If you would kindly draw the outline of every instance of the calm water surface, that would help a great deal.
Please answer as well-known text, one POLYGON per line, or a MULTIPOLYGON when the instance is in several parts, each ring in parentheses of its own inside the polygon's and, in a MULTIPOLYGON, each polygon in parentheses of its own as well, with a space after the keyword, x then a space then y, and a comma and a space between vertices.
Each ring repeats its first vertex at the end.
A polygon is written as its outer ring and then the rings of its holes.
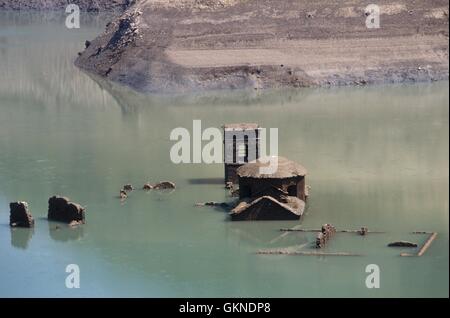
POLYGON ((278 296, 297 297, 336 296, 377 297, 448 296, 449 284, 448 219, 449 203, 449 97, 448 82, 428 84, 316 90, 212 93, 197 95, 146 97, 91 77, 72 66, 76 53, 82 50, 85 40, 93 38, 104 29, 105 18, 83 17, 81 30, 69 30, 64 27, 64 17, 59 14, 48 15, 0 13, 0 296, 278 296), (303 164, 309 171, 307 182, 312 187, 308 210, 301 222, 231 222, 222 210, 193 207, 197 201, 230 201, 223 187, 223 165, 173 165, 169 159, 170 131, 177 126, 192 129, 192 119, 201 119, 204 128, 235 122, 257 122, 264 127, 279 127, 280 154, 303 164), (338 233, 325 250, 331 252, 344 251, 365 254, 359 257, 255 256, 258 249, 283 247, 293 251, 309 251, 315 235, 308 233, 281 234, 278 228, 300 226, 314 229, 327 221, 339 228, 356 228, 363 225, 387 233, 362 236, 338 233), (65 195, 87 207, 87 225, 71 229, 46 220, 47 198, 55 194, 65 195), (427 236, 408 234, 414 230, 437 231, 438 238, 424 256, 419 258, 398 257, 403 250, 385 247, 392 240, 409 240, 422 244, 427 236), (161 180, 174 180, 178 187, 174 194, 136 191, 123 204, 115 197, 121 186, 129 181, 137 186, 161 180), (37 223, 34 230, 9 228, 9 201, 27 200, 37 223), (376 263, 381 269, 381 289, 366 289, 365 266, 376 263), (81 289, 65 288, 66 265, 76 263, 81 269, 81 289))

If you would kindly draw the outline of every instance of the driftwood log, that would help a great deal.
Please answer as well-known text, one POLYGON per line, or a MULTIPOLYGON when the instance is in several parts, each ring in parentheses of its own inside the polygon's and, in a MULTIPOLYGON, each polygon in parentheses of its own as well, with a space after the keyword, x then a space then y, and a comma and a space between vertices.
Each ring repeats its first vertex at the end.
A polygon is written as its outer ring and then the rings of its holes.
POLYGON ((256 253, 256 254, 263 255, 288 255, 309 256, 362 256, 362 254, 351 253, 347 252, 303 252, 301 251, 293 252, 282 250, 261 250, 256 253))
POLYGON ((424 244, 420 249, 418 253, 416 254, 405 253, 401 253, 400 256, 404 257, 421 256, 425 253, 437 236, 437 232, 433 232, 428 238, 426 242, 424 244))
POLYGON ((392 242, 388 244, 388 247, 417 247, 418 245, 417 243, 406 241, 395 241, 397 242, 392 242))

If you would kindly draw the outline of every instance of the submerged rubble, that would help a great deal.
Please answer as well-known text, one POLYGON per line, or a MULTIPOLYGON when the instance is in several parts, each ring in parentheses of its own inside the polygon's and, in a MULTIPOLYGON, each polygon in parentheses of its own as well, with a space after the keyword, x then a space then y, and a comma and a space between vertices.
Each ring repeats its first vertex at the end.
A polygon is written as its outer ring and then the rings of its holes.
MULTIPOLYGON (((155 190, 173 190, 176 188, 176 184, 174 182, 168 181, 161 181, 157 183, 152 185, 149 181, 142 186, 142 190, 146 191, 155 190)), ((120 191, 118 196, 122 201, 128 198, 129 193, 135 189, 133 185, 131 184, 125 184, 120 191)))
POLYGON ((24 227, 29 228, 34 226, 34 220, 28 208, 28 203, 23 201, 21 202, 14 202, 10 203, 10 226, 13 227, 24 227))
POLYGON ((230 208, 230 206, 229 204, 225 202, 220 202, 210 201, 208 202, 200 203, 196 203, 195 206, 200 207, 208 206, 217 207, 226 208, 230 208))
POLYGON ((49 220, 57 221, 67 223, 72 225, 81 224, 85 223, 85 209, 80 205, 76 203, 70 202, 69 198, 58 196, 54 196, 49 199, 48 216, 49 220))
POLYGON ((316 248, 323 248, 331 238, 336 232, 336 228, 333 225, 329 224, 324 224, 322 227, 321 232, 317 234, 316 240, 315 243, 316 248))

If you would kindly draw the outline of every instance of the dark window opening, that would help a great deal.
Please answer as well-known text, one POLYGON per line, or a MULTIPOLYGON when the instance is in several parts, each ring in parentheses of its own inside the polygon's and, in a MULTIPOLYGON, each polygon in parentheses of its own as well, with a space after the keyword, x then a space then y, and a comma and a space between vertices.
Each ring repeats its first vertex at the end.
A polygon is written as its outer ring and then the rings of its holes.
POLYGON ((248 140, 248 136, 246 135, 245 134, 244 139, 245 151, 244 162, 248 162, 249 149, 248 140))
POLYGON ((236 142, 237 140, 235 135, 233 135, 233 163, 236 163, 237 161, 237 157, 236 159, 237 153, 237 146, 236 142))
POLYGON ((287 191, 289 196, 293 196, 297 197, 297 187, 296 185, 292 185, 288 187, 287 191))
POLYGON ((243 198, 250 198, 251 196, 251 188, 248 186, 242 186, 239 190, 240 197, 243 198))

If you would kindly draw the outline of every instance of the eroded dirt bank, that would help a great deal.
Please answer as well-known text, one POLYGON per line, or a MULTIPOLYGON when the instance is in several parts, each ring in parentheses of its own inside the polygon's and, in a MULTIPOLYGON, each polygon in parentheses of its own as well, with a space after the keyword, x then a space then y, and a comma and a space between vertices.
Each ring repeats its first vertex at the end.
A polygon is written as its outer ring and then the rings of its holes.
POLYGON ((76 63, 79 67, 142 92, 178 92, 207 89, 289 87, 351 85, 363 85, 377 83, 428 81, 448 79, 448 0, 376 1, 381 10, 380 29, 370 29, 366 27, 365 8, 368 2, 359 0, 348 1, 330 0, 305 1, 287 0, 138 0, 122 16, 108 24, 105 32, 90 43, 84 52, 80 53, 76 63))

